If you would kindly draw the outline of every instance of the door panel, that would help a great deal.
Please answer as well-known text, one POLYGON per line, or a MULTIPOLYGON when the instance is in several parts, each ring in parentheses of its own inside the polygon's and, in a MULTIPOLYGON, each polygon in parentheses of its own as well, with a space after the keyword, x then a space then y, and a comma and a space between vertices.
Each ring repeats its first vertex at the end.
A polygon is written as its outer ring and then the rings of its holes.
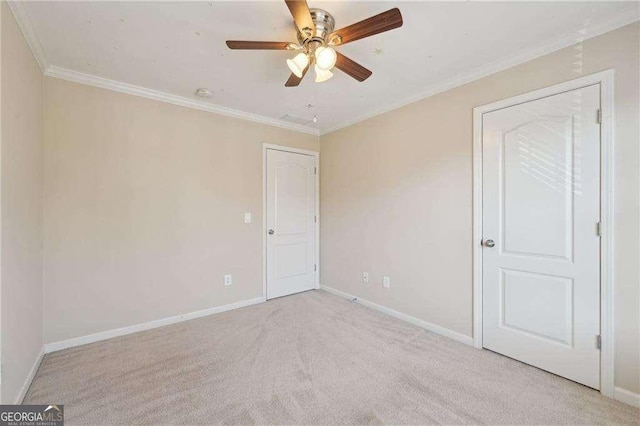
POLYGON ((569 115, 564 117, 550 117, 541 120, 531 121, 505 132, 500 148, 503 154, 501 164, 502 171, 501 184, 503 191, 503 221, 504 251, 516 254, 529 255, 540 255, 570 260, 572 235, 572 199, 573 177, 572 171, 573 121, 569 115))
POLYGON ((302 234, 306 233, 309 220, 307 208, 307 202, 309 195, 307 189, 307 180, 309 169, 294 163, 281 163, 275 165, 276 171, 275 180, 276 200, 276 210, 275 215, 276 225, 279 235, 289 235, 302 234))
POLYGON ((572 345, 572 299, 573 280, 569 278, 526 272, 501 269, 502 288, 502 307, 501 326, 508 327, 553 341, 572 345))
POLYGON ((599 180, 600 129, 596 119, 600 104, 598 84, 483 114, 483 240, 495 240, 495 247, 483 247, 483 343, 484 347, 595 388, 600 386, 600 356, 595 339, 600 332, 600 299, 599 238, 596 231, 600 219, 599 180))
POLYGON ((309 260, 307 256, 308 245, 305 241, 301 243, 281 244, 275 246, 274 258, 276 271, 275 278, 278 279, 302 275, 308 273, 308 268, 309 260))
POLYGON ((313 156, 272 149, 268 149, 266 165, 267 193, 267 251, 266 255, 267 273, 267 299, 283 296, 315 288, 315 213, 316 209, 315 160, 313 156))

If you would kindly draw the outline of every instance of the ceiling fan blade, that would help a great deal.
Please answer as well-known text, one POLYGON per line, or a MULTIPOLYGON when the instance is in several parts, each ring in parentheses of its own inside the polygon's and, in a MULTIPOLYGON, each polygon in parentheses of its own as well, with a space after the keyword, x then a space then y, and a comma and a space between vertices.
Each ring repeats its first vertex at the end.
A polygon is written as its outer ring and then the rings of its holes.
POLYGON ((225 42, 230 49, 262 50, 291 50, 290 46, 293 43, 285 42, 257 41, 242 41, 230 40, 225 42))
POLYGON ((308 66, 303 70, 302 77, 297 77, 293 72, 285 84, 285 87, 294 87, 298 86, 306 74, 309 68, 309 66, 308 66))
POLYGON ((306 0, 285 0, 285 4, 286 3, 300 32, 304 33, 304 29, 307 28, 312 31, 315 29, 315 26, 312 19, 306 0))
POLYGON ((359 22, 333 32, 329 35, 328 40, 337 45, 345 44, 354 41, 394 29, 403 26, 403 20, 399 8, 392 9, 359 22))
POLYGON ((339 69, 360 82, 365 80, 372 75, 372 72, 361 65, 352 60, 338 52, 337 53, 337 59, 335 67, 339 69))

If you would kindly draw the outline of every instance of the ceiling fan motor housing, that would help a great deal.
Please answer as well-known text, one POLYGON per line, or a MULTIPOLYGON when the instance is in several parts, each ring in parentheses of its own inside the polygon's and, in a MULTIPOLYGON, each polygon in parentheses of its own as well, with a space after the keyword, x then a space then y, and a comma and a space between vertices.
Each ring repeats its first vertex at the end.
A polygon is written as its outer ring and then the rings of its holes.
POLYGON ((299 31, 297 35, 300 45, 307 45, 311 43, 323 45, 326 45, 327 40, 326 39, 329 34, 333 32, 335 25, 335 19, 330 13, 322 9, 314 8, 309 9, 315 28, 310 30, 311 34, 304 34, 299 31))

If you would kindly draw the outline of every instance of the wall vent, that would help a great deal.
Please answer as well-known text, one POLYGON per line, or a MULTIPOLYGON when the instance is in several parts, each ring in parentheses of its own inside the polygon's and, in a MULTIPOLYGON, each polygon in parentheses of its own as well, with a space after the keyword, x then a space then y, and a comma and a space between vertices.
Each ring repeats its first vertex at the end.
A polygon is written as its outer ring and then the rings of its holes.
POLYGON ((286 114, 279 118, 285 121, 286 121, 297 124, 306 126, 308 125, 312 125, 313 123, 313 119, 308 119, 296 116, 290 114, 286 114))

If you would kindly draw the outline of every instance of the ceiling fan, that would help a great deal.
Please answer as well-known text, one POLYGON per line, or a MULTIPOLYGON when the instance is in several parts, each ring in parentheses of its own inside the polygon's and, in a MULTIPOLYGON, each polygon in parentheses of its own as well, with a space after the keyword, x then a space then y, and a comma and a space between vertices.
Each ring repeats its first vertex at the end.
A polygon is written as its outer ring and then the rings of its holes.
POLYGON ((305 0, 285 0, 296 25, 298 42, 242 41, 230 40, 225 43, 230 49, 253 50, 278 50, 301 51, 293 58, 286 61, 292 73, 284 86, 291 87, 298 86, 311 66, 315 66, 315 82, 322 82, 330 79, 334 74, 330 71, 335 67, 361 82, 371 76, 371 71, 336 51, 334 47, 394 29, 402 26, 403 22, 401 13, 397 7, 338 30, 334 31, 335 20, 331 14, 325 10, 314 8, 309 8, 305 0))

